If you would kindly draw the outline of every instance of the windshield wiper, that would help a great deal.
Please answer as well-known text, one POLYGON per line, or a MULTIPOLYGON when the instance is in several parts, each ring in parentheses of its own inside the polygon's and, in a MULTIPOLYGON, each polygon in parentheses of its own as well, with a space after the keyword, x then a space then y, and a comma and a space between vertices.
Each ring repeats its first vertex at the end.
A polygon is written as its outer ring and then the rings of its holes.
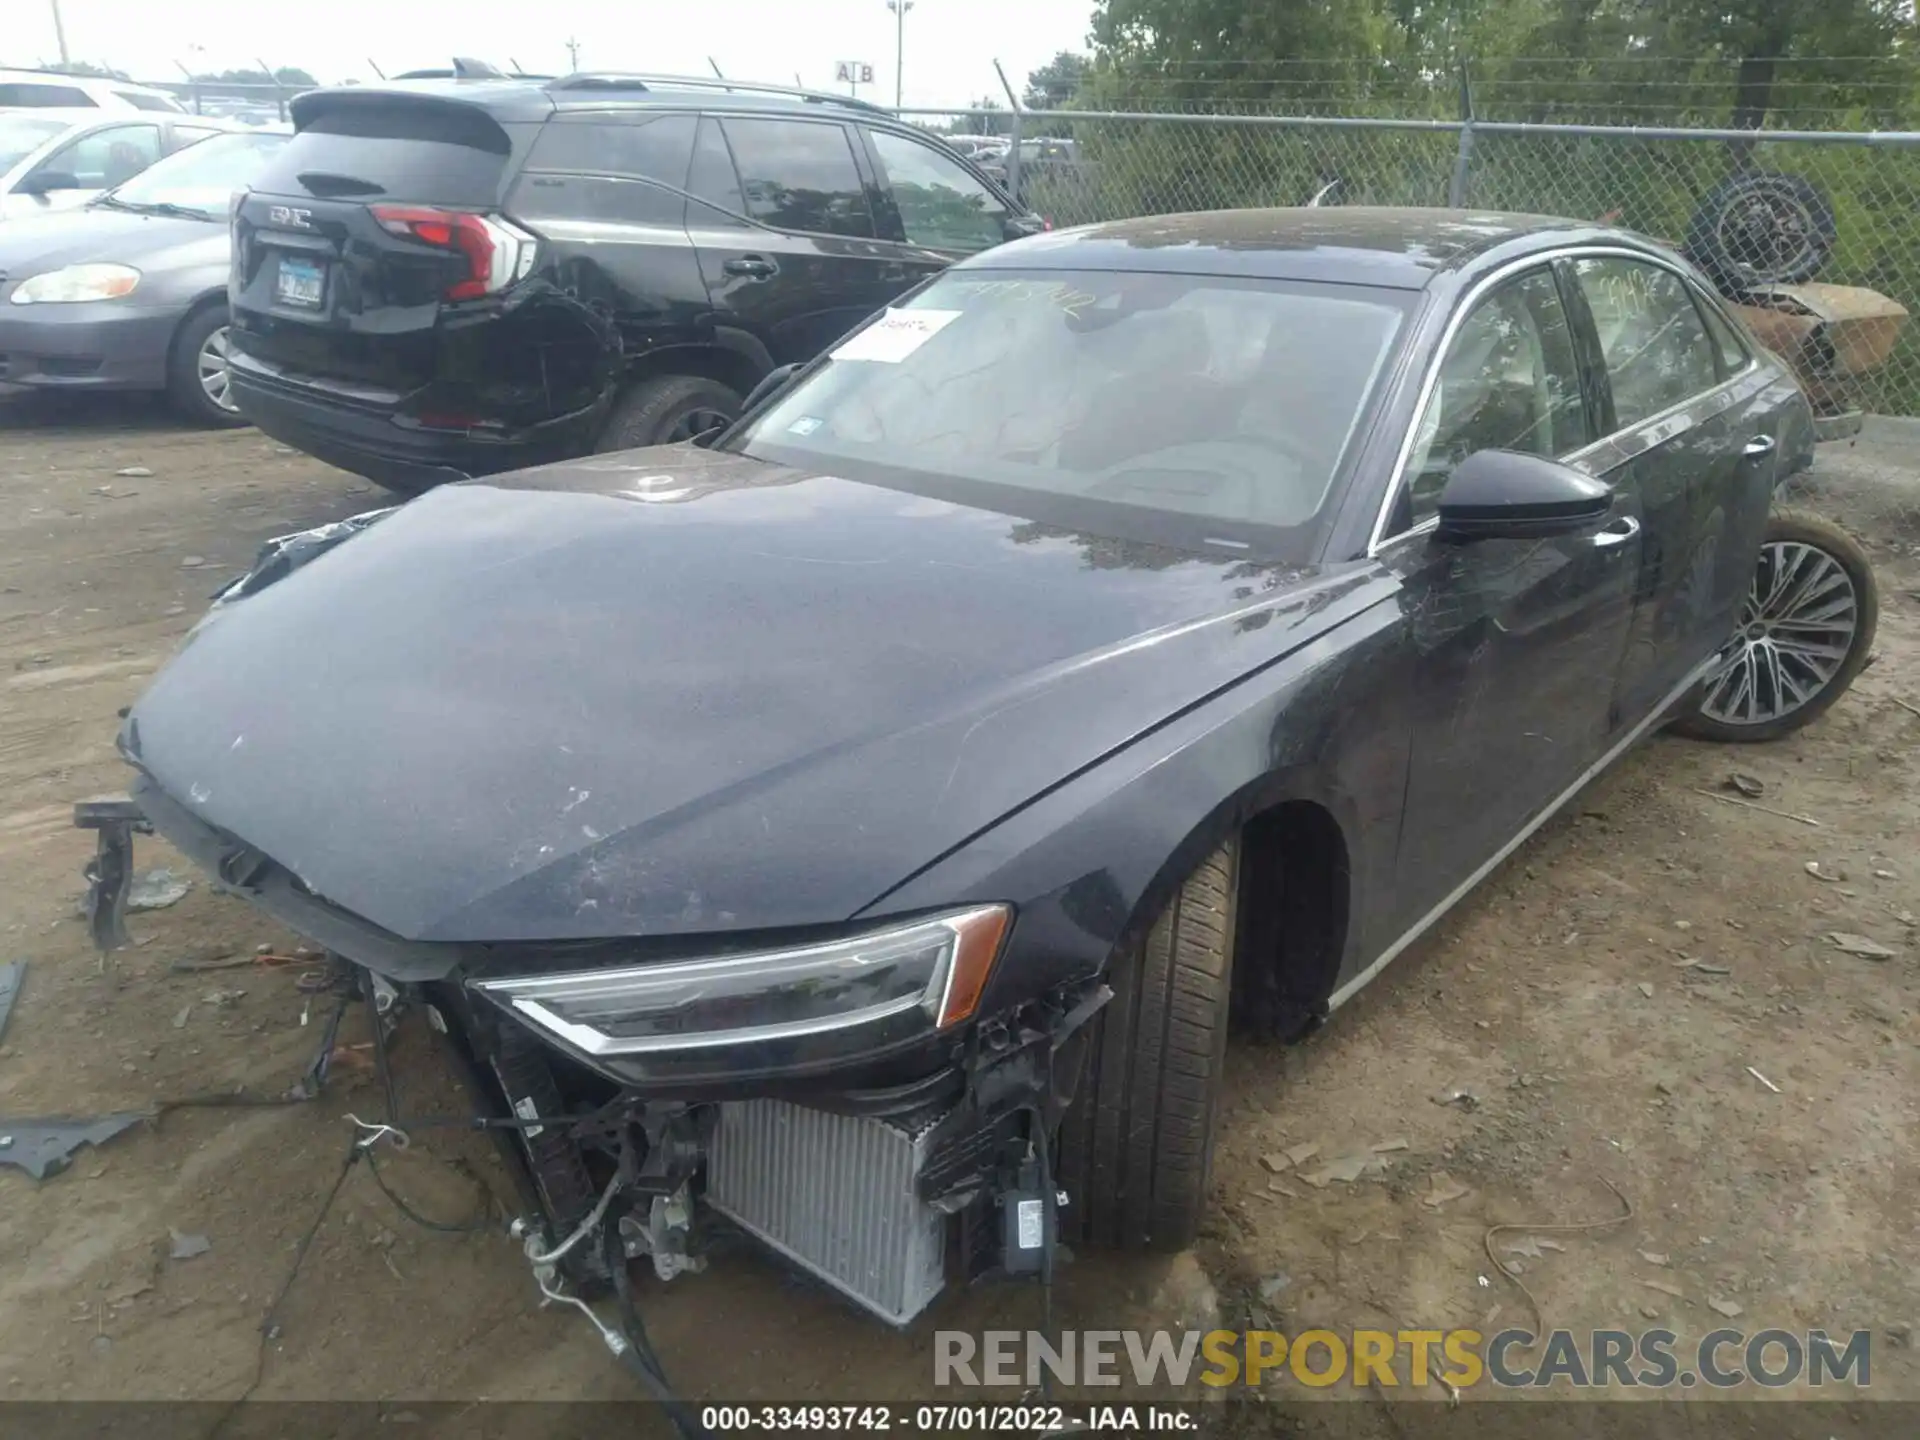
POLYGON ((110 195, 101 197, 93 203, 98 206, 113 208, 133 213, 153 215, 171 218, 187 218, 211 222, 217 218, 211 213, 197 208, 184 206, 171 202, 129 202, 110 195))

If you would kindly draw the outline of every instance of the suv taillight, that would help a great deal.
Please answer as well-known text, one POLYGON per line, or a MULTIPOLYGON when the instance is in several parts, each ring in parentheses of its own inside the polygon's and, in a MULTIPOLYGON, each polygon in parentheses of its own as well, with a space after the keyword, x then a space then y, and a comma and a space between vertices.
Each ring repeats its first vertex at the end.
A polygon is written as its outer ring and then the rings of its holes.
POLYGON ((532 272, 538 243, 535 237, 499 217, 421 207, 379 204, 369 207, 374 218, 390 233, 462 254, 466 261, 468 275, 445 289, 444 298, 454 300, 478 298, 496 292, 532 272))

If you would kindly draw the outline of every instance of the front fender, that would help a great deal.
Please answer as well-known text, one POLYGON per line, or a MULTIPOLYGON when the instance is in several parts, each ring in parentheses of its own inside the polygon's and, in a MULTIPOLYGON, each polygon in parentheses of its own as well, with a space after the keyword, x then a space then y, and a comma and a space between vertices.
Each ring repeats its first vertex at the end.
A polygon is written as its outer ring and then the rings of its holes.
POLYGON ((1359 972, 1392 921, 1392 877, 1408 759, 1408 652, 1395 583, 1382 571, 1376 601, 1269 667, 1203 703, 1008 817, 871 905, 859 917, 869 919, 977 900, 1011 901, 1017 907, 1016 924, 982 1001, 982 1014, 997 1011, 1103 969, 1112 954, 1147 925, 1198 861, 1254 815, 1286 800, 1307 800, 1326 808, 1347 840, 1352 888, 1350 924, 1336 984, 1359 972))

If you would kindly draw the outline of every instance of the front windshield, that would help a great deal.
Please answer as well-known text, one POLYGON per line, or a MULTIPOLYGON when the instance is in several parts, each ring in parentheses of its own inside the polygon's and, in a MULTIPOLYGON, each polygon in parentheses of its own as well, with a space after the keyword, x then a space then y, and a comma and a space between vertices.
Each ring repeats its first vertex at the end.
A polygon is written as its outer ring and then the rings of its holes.
POLYGON ((956 270, 842 342, 819 367, 746 428, 730 446, 755 456, 968 500, 968 485, 995 486, 999 505, 1040 496, 1048 510, 1096 526, 1100 517, 1173 517, 1174 531, 1224 537, 1307 526, 1321 513, 1341 460, 1390 351, 1410 297, 1368 287, 1145 273, 956 270))
POLYGON ((160 161, 112 191, 109 198, 116 204, 132 207, 175 206, 225 220, 232 193, 249 185, 276 151, 287 142, 287 134, 246 132, 214 136, 160 161))
POLYGON ((26 115, 0 115, 0 173, 10 170, 48 141, 70 128, 72 123, 69 119, 37 117, 26 115))

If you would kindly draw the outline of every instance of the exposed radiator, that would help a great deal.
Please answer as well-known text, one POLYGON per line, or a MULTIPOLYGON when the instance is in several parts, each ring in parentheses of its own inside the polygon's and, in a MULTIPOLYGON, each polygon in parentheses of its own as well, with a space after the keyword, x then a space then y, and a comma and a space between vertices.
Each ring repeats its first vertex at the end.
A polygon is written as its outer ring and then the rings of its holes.
POLYGON ((707 1202, 765 1243, 894 1325, 907 1325, 939 1292, 944 1284, 945 1218, 916 1197, 914 1183, 924 1161, 931 1125, 913 1134, 877 1119, 829 1114, 776 1099, 723 1103, 707 1161, 707 1202))

